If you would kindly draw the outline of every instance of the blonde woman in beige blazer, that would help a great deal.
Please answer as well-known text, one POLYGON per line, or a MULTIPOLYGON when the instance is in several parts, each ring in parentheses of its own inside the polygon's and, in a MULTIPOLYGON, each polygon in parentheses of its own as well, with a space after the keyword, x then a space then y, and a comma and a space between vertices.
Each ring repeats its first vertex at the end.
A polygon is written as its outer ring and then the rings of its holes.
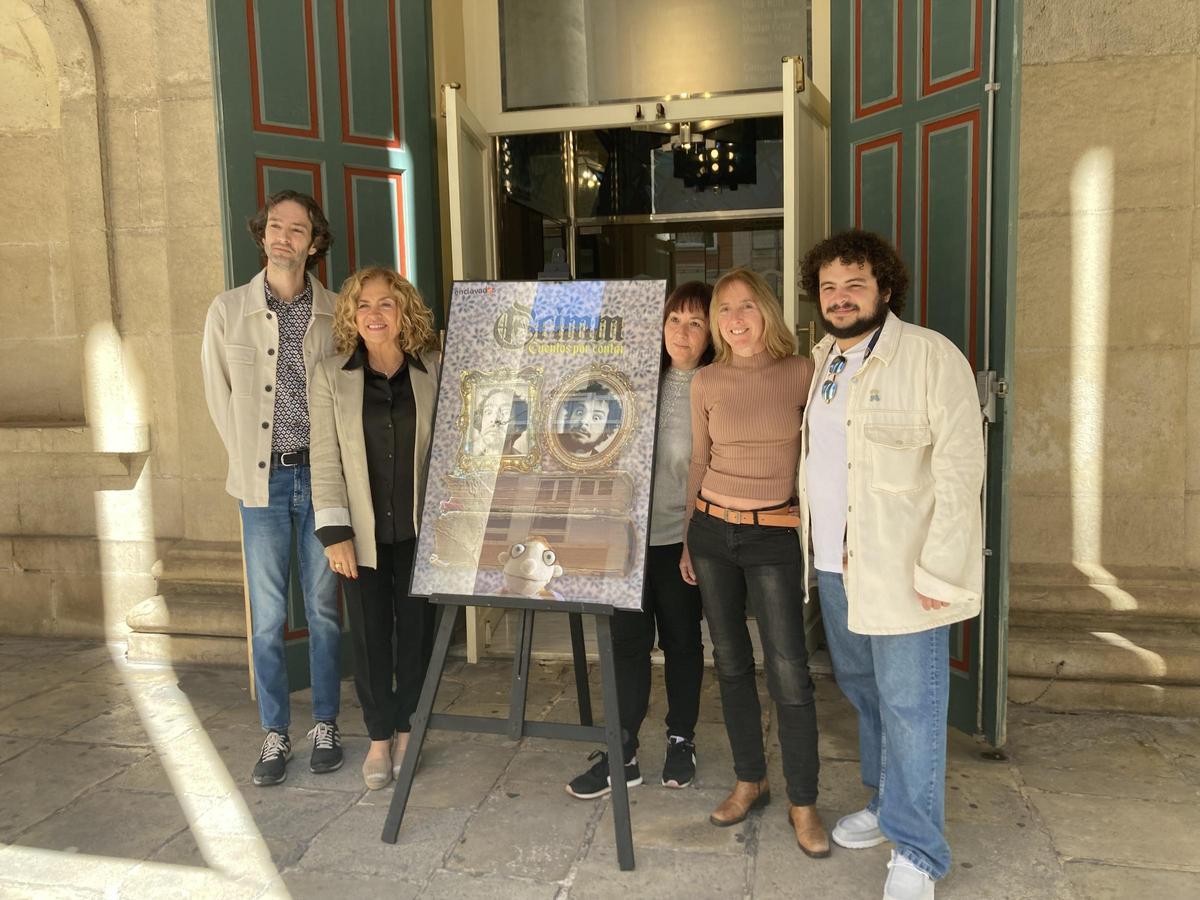
POLYGON ((369 789, 386 787, 400 766, 432 647, 434 611, 427 601, 408 594, 426 472, 440 362, 432 315, 414 286, 393 270, 375 267, 359 271, 346 280, 337 299, 333 331, 338 354, 323 361, 315 370, 310 396, 312 492, 317 536, 333 571, 340 577, 352 638, 356 689, 371 742, 362 773, 369 789))

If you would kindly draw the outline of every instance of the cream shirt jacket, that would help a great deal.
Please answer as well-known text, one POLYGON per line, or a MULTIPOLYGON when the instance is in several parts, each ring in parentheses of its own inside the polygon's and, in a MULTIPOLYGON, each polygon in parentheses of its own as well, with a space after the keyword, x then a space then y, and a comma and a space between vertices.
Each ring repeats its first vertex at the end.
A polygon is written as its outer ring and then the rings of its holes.
MULTIPOLYGON (((269 483, 272 437, 269 423, 273 423, 278 345, 278 325, 265 300, 265 268, 248 283, 218 295, 210 306, 205 325, 201 355, 203 382, 209 412, 228 454, 227 492, 249 507, 266 507, 269 503, 269 483)), ((336 295, 326 289, 310 274, 313 295, 311 319, 302 342, 308 392, 317 362, 334 352, 332 325, 336 295)))
MULTIPOLYGON (((907 323, 889 312, 876 347, 862 368, 841 389, 849 391, 847 410, 848 493, 845 585, 848 601, 848 627, 854 633, 876 635, 912 633, 974 617, 979 613, 983 586, 981 500, 985 463, 981 415, 973 372, 964 356, 948 339, 934 331, 907 323), (922 608, 917 592, 950 605, 930 612, 922 608)), ((799 492, 803 546, 810 547, 810 526, 806 488, 808 425, 806 415, 799 467, 799 492)), ((812 351, 816 370, 808 405, 821 402, 820 390, 835 343, 828 335, 812 351)))
MULTIPOLYGON (((356 563, 361 566, 377 568, 374 515, 362 418, 365 368, 344 369, 351 354, 340 354, 323 360, 318 366, 309 391, 309 409, 311 425, 310 456, 315 528, 337 525, 353 527, 356 563)), ((414 527, 419 530, 420 509, 423 502, 434 410, 437 395, 440 355, 437 351, 422 351, 420 357, 426 371, 410 365, 409 372, 416 412, 413 468, 414 486, 414 527)))

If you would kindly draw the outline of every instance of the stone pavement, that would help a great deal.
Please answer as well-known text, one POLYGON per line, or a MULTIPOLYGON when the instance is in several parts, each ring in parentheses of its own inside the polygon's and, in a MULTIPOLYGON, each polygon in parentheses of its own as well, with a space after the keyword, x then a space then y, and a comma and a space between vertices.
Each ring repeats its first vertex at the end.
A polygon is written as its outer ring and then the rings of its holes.
MULTIPOLYGON (((714 679, 706 672, 696 784, 682 792, 660 788, 662 699, 661 668, 640 756, 647 784, 630 791, 637 869, 625 874, 617 869, 609 801, 578 802, 563 793, 562 783, 585 768, 588 746, 569 742, 431 733, 398 845, 378 840, 391 790, 366 792, 358 773, 367 743, 350 682, 345 682, 342 716, 347 765, 338 773, 316 777, 307 771, 308 694, 294 695, 293 738, 297 751, 284 786, 257 789, 247 781, 262 738, 241 670, 140 668, 114 662, 108 648, 96 643, 0 638, 0 898, 180 897, 466 898, 774 898, 802 894, 832 898, 879 898, 888 848, 835 852, 827 861, 808 860, 796 848, 786 822, 777 746, 768 736, 777 799, 738 828, 714 829, 705 819, 733 782, 714 679)), ((957 734, 950 737, 947 801, 948 834, 956 859, 937 896, 945 898, 1200 898, 1200 721, 1111 715, 1055 715, 1012 707, 1008 760, 986 760, 979 746, 957 734)), ((853 714, 831 681, 818 683, 822 761, 820 806, 827 824, 862 805, 853 714)), ((454 661, 439 698, 440 708, 468 714, 505 715, 511 667, 501 660, 470 666, 454 661)), ((531 717, 570 721, 577 713, 572 672, 563 663, 533 665, 529 695, 531 717)))

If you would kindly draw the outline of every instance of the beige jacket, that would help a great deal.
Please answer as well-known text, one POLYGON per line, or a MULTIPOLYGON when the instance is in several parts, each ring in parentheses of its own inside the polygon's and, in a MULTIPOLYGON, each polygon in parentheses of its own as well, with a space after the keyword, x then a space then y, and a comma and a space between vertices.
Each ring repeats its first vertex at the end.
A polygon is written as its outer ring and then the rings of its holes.
MULTIPOLYGON (((352 526, 357 565, 376 568, 375 522, 362 421, 364 369, 345 369, 350 354, 340 354, 323 360, 318 366, 309 393, 309 408, 311 424, 310 457, 315 528, 335 525, 352 526)), ((426 370, 410 366, 410 377, 416 409, 416 428, 413 465, 414 487, 414 527, 419 529, 420 509, 423 501, 441 354, 436 351, 423 351, 419 357, 426 370)))
MULTIPOLYGON (((269 500, 269 481, 277 356, 279 343, 278 325, 265 300, 265 270, 259 272, 250 282, 216 296, 206 318, 201 357, 204 389, 209 411, 228 454, 227 492, 249 507, 267 507, 269 500)), ((309 391, 316 363, 334 352, 332 325, 336 295, 326 289, 310 274, 313 291, 312 315, 302 343, 309 391)))
MULTIPOLYGON (((963 355, 947 338, 931 330, 907 323, 889 313, 874 351, 848 384, 847 429, 848 484, 846 585, 850 631, 875 635, 912 633, 974 617, 979 613, 983 586, 983 553, 981 498, 985 469, 981 415, 973 373, 963 355), (936 611, 923 610, 917 592, 951 605, 936 611)), ((809 548, 810 530, 806 484, 809 440, 806 415, 799 467, 799 490, 803 545, 809 548)), ((822 403, 820 390, 835 341, 827 336, 812 351, 816 370, 808 404, 822 403)))

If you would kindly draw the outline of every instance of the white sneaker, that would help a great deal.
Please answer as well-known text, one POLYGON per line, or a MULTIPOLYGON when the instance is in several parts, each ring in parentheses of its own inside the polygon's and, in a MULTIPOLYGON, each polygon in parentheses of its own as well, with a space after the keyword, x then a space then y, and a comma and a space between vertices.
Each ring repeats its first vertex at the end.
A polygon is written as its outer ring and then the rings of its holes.
POLYGON ((885 885, 883 900, 935 900, 935 881, 919 869, 893 849, 888 866, 889 871, 885 885))
POLYGON ((855 813, 842 817, 837 823, 832 832, 832 840, 841 847, 849 849, 863 849, 876 846, 888 840, 880 831, 878 816, 867 809, 864 809, 855 813))

